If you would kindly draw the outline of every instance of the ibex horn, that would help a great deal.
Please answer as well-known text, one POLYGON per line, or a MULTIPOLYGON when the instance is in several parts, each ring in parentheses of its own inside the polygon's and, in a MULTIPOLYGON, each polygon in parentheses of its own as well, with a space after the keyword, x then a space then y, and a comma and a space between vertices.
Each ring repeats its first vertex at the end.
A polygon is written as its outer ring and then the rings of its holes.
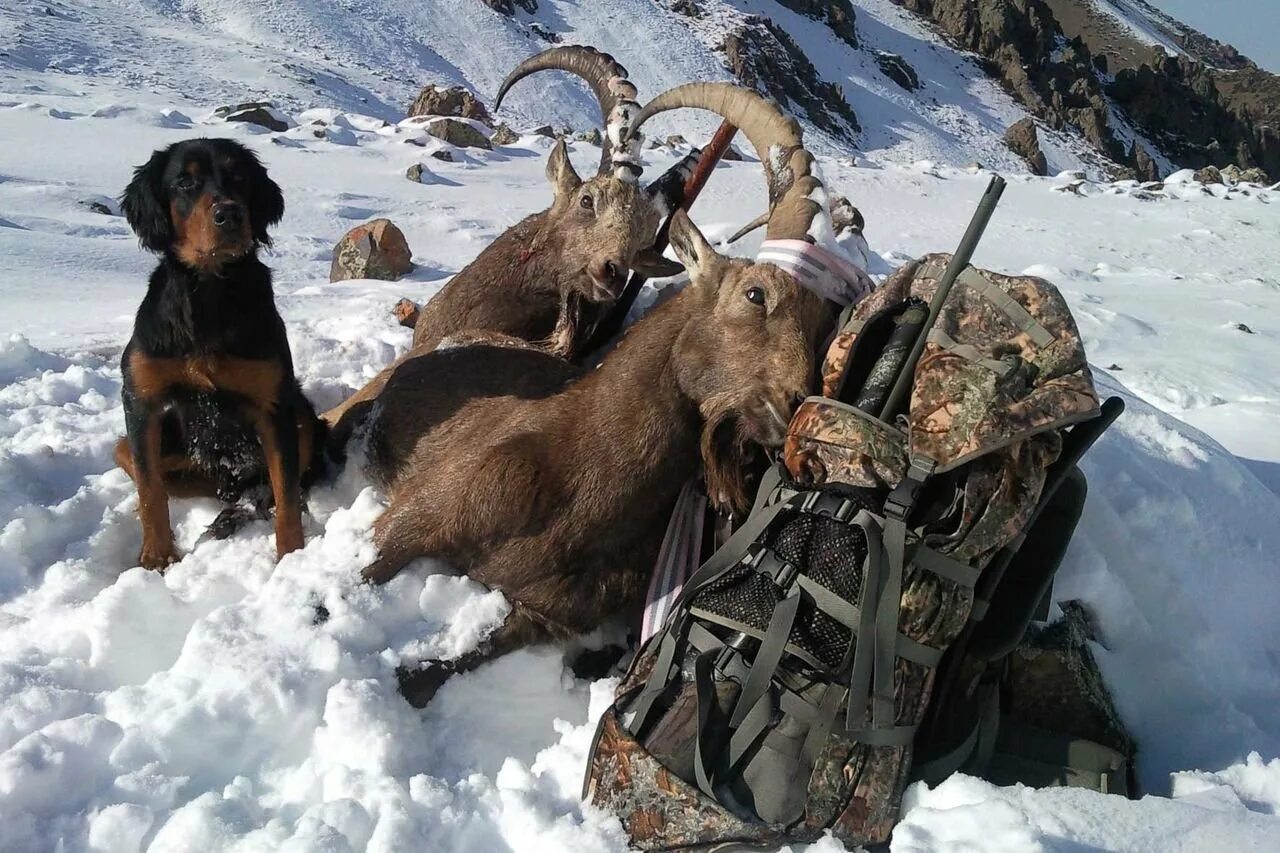
POLYGON ((517 82, 534 73, 545 70, 559 70, 574 74, 584 80, 591 88, 598 102, 605 125, 599 174, 605 174, 611 167, 619 179, 634 181, 640 174, 639 150, 642 137, 632 138, 628 128, 639 105, 635 100, 638 91, 627 78, 627 70, 611 56, 588 46, 563 46, 549 49, 524 60, 502 82, 494 102, 495 112, 510 88, 517 82))
POLYGON ((815 218, 823 214, 822 205, 812 197, 822 182, 813 174, 812 157, 803 146, 802 132, 798 123, 782 112, 779 107, 753 90, 727 83, 692 83, 676 87, 656 97, 641 109, 630 126, 633 133, 655 114, 683 107, 700 108, 716 113, 740 129, 752 144, 763 166, 768 184, 770 206, 767 235, 769 239, 801 239, 813 242, 809 232, 815 218))

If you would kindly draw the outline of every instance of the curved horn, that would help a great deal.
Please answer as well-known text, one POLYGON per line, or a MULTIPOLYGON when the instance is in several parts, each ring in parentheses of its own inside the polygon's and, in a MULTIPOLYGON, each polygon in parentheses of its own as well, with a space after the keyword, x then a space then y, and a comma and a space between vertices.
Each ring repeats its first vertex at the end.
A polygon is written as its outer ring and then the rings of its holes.
POLYGON ((801 128, 796 121, 754 90, 728 83, 690 83, 673 88, 656 97, 642 108, 631 123, 630 129, 634 133, 649 119, 658 113, 685 107, 704 109, 716 113, 739 128, 752 144, 764 168, 769 191, 768 239, 802 239, 813 242, 809 232, 815 218, 824 212, 822 205, 812 197, 822 184, 814 173, 812 156, 804 148, 801 128))
POLYGON ((640 173, 639 156, 639 139, 633 142, 628 128, 638 105, 635 100, 638 91, 627 78, 627 70, 611 56, 588 46, 574 45, 548 49, 521 62, 500 85, 494 104, 495 112, 510 88, 519 81, 539 71, 558 70, 576 75, 588 84, 595 96, 606 124, 599 173, 604 174, 612 166, 617 177, 624 180, 634 180, 640 173))

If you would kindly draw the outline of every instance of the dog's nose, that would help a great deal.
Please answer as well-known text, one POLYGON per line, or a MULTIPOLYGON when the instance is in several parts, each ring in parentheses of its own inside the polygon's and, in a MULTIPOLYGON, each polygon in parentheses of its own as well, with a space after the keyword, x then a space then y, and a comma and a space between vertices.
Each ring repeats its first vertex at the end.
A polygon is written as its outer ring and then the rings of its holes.
POLYGON ((242 224, 243 214, 240 205, 233 203, 216 204, 213 209, 213 224, 220 228, 237 228, 242 224))

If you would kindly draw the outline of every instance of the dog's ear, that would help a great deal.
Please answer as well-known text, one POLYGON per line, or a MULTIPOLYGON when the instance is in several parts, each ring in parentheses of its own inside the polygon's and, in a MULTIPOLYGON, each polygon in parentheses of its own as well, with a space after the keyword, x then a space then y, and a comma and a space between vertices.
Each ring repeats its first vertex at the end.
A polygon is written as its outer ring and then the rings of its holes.
POLYGON ((121 207, 130 226, 138 237, 142 247, 154 252, 162 252, 171 244, 174 235, 163 181, 172 146, 155 151, 147 163, 135 169, 133 178, 126 188, 121 198, 121 207))
POLYGON ((285 203, 281 189, 269 176, 265 168, 254 154, 249 153, 247 159, 247 168, 249 172, 249 183, 248 200, 250 217, 255 241, 263 245, 270 245, 271 241, 267 230, 278 223, 284 215, 285 203))

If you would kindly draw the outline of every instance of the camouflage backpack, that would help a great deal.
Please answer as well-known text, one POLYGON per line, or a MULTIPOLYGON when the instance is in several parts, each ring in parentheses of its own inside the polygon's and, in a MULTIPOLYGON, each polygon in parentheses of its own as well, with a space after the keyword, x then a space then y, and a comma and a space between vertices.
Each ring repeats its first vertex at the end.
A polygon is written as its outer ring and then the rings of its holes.
MULTIPOLYGON (((902 791, 912 777, 913 748, 945 662, 949 678, 961 683, 967 662, 946 661, 947 651, 982 615, 1031 528, 1076 470, 1077 459, 1118 413, 1118 400, 1100 409, 1075 323, 1057 288, 1040 278, 1003 276, 957 263, 946 277, 950 255, 931 255, 900 268, 845 319, 823 363, 823 390, 803 403, 790 423, 782 460, 761 485, 754 510, 726 543, 688 579, 661 630, 640 649, 601 720, 588 762, 583 798, 618 815, 637 848, 660 850, 735 844, 769 845, 815 839, 827 829, 848 844, 883 843, 895 824, 902 791), (925 338, 913 371, 902 366, 912 333, 925 338), (941 290, 935 323, 926 322, 924 307, 941 290), (907 393, 888 393, 902 375, 907 393)), ((939 748, 933 772, 950 772, 972 759, 975 740, 961 735, 961 749, 939 748)), ((956 734, 942 730, 934 745, 956 734)))

